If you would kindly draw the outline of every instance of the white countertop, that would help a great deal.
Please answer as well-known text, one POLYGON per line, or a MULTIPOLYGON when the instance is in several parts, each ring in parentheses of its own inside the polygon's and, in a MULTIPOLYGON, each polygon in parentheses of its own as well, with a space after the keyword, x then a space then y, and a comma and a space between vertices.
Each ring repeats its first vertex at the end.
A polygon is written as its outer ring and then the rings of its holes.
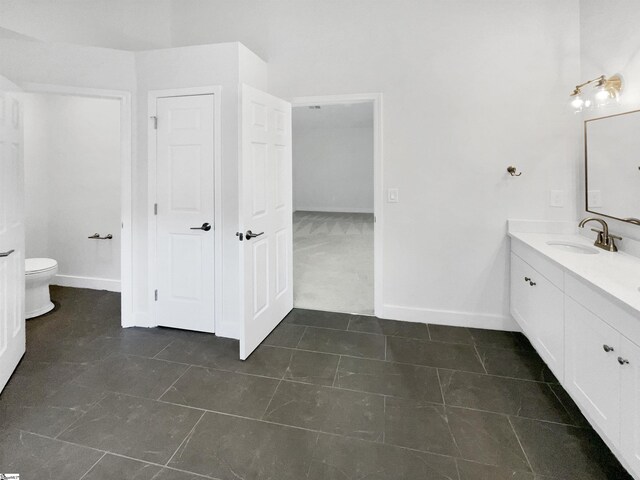
POLYGON ((594 242, 576 234, 538 233, 522 233, 510 231, 508 236, 522 242, 543 255, 550 260, 601 290, 619 302, 633 309, 640 316, 640 258, 621 252, 612 253, 592 246, 594 242), (547 244, 547 242, 567 242, 596 248, 598 254, 582 254, 562 250, 547 244))

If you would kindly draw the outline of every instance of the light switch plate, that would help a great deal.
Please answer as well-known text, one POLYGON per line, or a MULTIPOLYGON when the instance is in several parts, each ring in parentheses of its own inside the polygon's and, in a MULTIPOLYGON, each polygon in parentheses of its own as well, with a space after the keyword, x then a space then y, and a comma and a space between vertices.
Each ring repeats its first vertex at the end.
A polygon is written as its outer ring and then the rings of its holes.
POLYGON ((552 190, 550 191, 549 200, 549 204, 552 208, 553 207, 559 208, 564 207, 564 191, 562 190, 552 190))
POLYGON ((399 201, 399 192, 397 188, 390 188, 389 190, 388 188, 387 202, 390 203, 398 203, 399 201))

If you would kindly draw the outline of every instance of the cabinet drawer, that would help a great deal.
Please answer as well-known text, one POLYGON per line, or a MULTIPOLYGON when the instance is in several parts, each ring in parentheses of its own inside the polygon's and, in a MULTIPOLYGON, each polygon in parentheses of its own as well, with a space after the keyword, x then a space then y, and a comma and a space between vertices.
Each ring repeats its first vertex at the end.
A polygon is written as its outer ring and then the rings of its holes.
POLYGON ((520 241, 521 240, 511 238, 511 250, 518 256, 562 291, 564 288, 564 270, 559 266, 520 241))
POLYGON ((585 282, 577 278, 570 273, 565 273, 565 294, 590 311, 603 320, 633 342, 640 346, 640 315, 633 313, 625 308, 621 305, 616 304, 614 300, 599 290, 585 282))
POLYGON ((565 387, 592 423, 596 424, 601 432, 615 445, 619 445, 620 419, 620 366, 617 360, 620 350, 620 334, 606 323, 570 298, 565 296, 566 343, 565 348, 565 387))
POLYGON ((533 345, 555 375, 562 381, 564 374, 564 294, 544 276, 513 252, 511 258, 511 312, 533 345))

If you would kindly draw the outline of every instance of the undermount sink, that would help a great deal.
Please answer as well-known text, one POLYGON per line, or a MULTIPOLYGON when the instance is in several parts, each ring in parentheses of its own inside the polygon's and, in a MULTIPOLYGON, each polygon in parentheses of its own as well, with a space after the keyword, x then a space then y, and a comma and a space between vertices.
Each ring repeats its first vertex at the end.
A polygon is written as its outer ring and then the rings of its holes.
POLYGON ((595 248, 577 243, 560 241, 548 241, 547 244, 548 245, 563 251, 571 253, 591 255, 600 253, 596 248, 595 248))

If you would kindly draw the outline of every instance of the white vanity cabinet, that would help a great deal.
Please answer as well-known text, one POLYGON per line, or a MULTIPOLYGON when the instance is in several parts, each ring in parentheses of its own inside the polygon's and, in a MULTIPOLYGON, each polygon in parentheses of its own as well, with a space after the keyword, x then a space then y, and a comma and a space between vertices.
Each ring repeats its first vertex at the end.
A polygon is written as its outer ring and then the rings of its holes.
POLYGON ((619 349, 621 359, 629 362, 621 365, 620 392, 621 403, 620 408, 621 416, 620 449, 624 457, 636 474, 640 476, 640 347, 623 337, 619 349))
POLYGON ((565 353, 565 378, 564 386, 589 419, 600 427, 600 431, 617 444, 620 430, 620 384, 621 370, 616 358, 620 353, 620 334, 606 323, 572 299, 567 296, 565 307, 566 346, 565 353))
POLYGON ((511 312, 522 328, 527 337, 556 376, 560 381, 564 374, 563 362, 564 358, 564 325, 563 321, 564 297, 563 292, 541 273, 513 252, 511 258, 511 312))
MULTIPOLYGON (((612 450, 634 477, 640 479, 640 310, 622 301, 609 290, 597 287, 597 283, 614 286, 621 280, 615 275, 622 271, 640 273, 640 264, 630 258, 628 264, 617 263, 611 268, 603 262, 623 262, 623 257, 606 257, 607 253, 598 259, 601 263, 592 262, 584 272, 576 273, 574 259, 564 263, 546 256, 543 242, 536 243, 536 248, 514 237, 511 246, 511 313, 525 334, 587 418, 612 450), (595 276, 612 273, 610 277, 588 277, 593 271, 595 276)), ((632 281, 640 283, 640 278, 632 277, 632 281)))

